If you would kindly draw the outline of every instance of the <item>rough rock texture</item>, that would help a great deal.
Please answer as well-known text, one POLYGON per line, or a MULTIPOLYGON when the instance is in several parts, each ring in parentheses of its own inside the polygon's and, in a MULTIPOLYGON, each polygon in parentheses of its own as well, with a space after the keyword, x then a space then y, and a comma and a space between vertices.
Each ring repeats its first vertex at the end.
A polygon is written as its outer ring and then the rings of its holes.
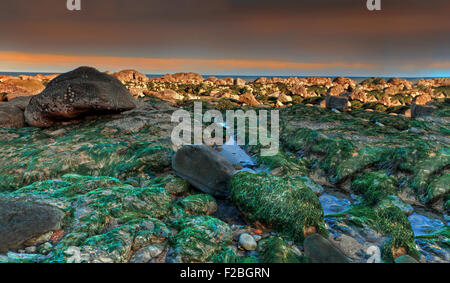
POLYGON ((348 263, 351 261, 337 249, 325 238, 318 234, 313 234, 305 239, 304 243, 305 255, 309 258, 311 262, 316 263, 348 263))
POLYGON ((112 76, 116 77, 117 79, 123 82, 147 82, 149 79, 146 75, 139 72, 135 70, 123 70, 119 72, 117 72, 112 74, 112 76))
POLYGON ((414 104, 411 108, 411 117, 414 118, 426 117, 431 115, 434 112, 435 108, 431 106, 418 105, 414 104))
POLYGON ((136 108, 136 103, 134 99, 125 87, 116 78, 89 67, 80 67, 80 68, 62 75, 51 81, 42 93, 32 98, 25 111, 25 115, 26 121, 29 125, 37 127, 49 127, 56 124, 61 121, 66 121, 83 117, 89 115, 97 115, 118 113, 136 108))
POLYGON ((21 128, 25 126, 24 114, 22 110, 14 105, 13 105, 9 103, 0 102, 0 128, 21 128))
POLYGON ((252 93, 246 93, 239 96, 239 102, 244 103, 250 106, 253 106, 260 105, 260 104, 256 99, 252 93))
POLYGON ((326 107, 329 109, 335 109, 341 111, 346 111, 348 108, 348 102, 349 102, 347 97, 333 96, 330 95, 326 97, 326 107))
POLYGON ((191 145, 187 146, 183 146, 176 154, 173 159, 172 166, 176 173, 178 175, 186 180, 198 189, 206 193, 219 197, 225 197, 229 195, 229 191, 228 184, 235 170, 234 169, 230 162, 210 147, 205 145, 191 145))
POLYGON ((22 96, 24 97, 19 97, 12 99, 8 101, 8 105, 13 105, 19 108, 20 110, 25 111, 25 110, 29 103, 32 97, 33 96, 22 96))
POLYGON ((54 207, 29 203, 22 201, 9 200, 5 199, 0 199, 0 252, 4 252, 8 250, 16 249, 26 241, 30 239, 41 235, 50 231, 58 230, 60 227, 60 223, 64 216, 64 213, 60 210, 54 207))
POLYGON ((0 93, 6 93, 7 101, 17 97, 27 96, 34 95, 38 94, 43 91, 45 87, 43 83, 39 80, 34 78, 21 79, 17 78, 12 78, 0 83, 0 93))

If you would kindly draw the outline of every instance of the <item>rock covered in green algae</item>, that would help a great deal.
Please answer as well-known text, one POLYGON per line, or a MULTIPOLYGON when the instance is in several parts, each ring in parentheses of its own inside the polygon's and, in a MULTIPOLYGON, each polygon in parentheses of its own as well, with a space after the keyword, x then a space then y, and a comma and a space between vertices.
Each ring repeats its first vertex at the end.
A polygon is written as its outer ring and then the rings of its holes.
POLYGON ((170 166, 173 152, 168 142, 156 136, 157 132, 150 128, 142 129, 139 133, 129 134, 113 134, 103 129, 107 121, 101 120, 99 121, 87 121, 78 125, 66 126, 64 135, 53 136, 51 130, 40 130, 28 128, 18 129, 0 129, 0 160, 0 191, 11 191, 38 181, 57 178, 68 173, 75 173, 90 176, 109 176, 121 179, 125 179, 132 176, 147 177, 164 170, 170 166))
POLYGON ((167 190, 160 187, 135 187, 125 184, 114 178, 108 177, 92 177, 70 174, 64 176, 59 180, 38 182, 9 194, 5 194, 5 198, 16 198, 34 200, 39 203, 50 205, 61 205, 67 216, 63 223, 64 235, 57 245, 50 249, 50 253, 45 260, 49 262, 128 262, 133 252, 150 245, 167 241, 170 232, 162 220, 166 221, 172 212, 172 200, 167 190))
POLYGON ((184 198, 179 201, 179 203, 186 213, 196 215, 210 215, 216 212, 218 208, 216 201, 212 196, 205 194, 198 194, 196 195, 191 195, 184 198))
POLYGON ((196 216, 180 219, 177 224, 179 231, 174 239, 174 246, 173 255, 171 261, 176 262, 183 262, 187 263, 194 262, 202 262, 211 261, 211 259, 216 253, 220 253, 227 245, 231 243, 233 236, 231 228, 224 222, 218 219, 208 216, 196 216))
POLYGON ((396 192, 396 184, 395 179, 387 175, 386 171, 380 171, 376 172, 368 172, 361 175, 355 177, 351 188, 361 194, 366 202, 370 205, 376 204, 387 196, 396 192))
POLYGON ((419 258, 414 239, 414 233, 407 217, 401 209, 395 206, 384 208, 379 208, 375 209, 371 207, 360 205, 352 207, 346 211, 345 220, 353 225, 362 226, 367 225, 388 238, 384 243, 382 249, 382 256, 384 261, 389 262, 393 262, 393 249, 404 248, 409 255, 415 258, 419 258))
POLYGON ((303 183, 302 179, 291 177, 276 177, 265 173, 257 174, 246 172, 240 172, 233 177, 231 183, 231 199, 239 209, 247 213, 250 220, 257 221, 270 225, 281 231, 285 232, 299 240, 303 241, 303 228, 312 226, 315 227, 320 234, 327 235, 323 219, 323 211, 319 199, 309 187, 303 183))
POLYGON ((300 263, 305 261, 301 254, 294 252, 293 248, 285 242, 282 238, 278 237, 271 237, 261 241, 261 246, 262 252, 261 261, 265 263, 300 263))
POLYGON ((130 221, 113 229, 106 233, 89 237, 76 246, 69 246, 64 241, 56 247, 56 252, 45 261, 51 262, 70 262, 77 263, 81 262, 98 263, 121 263, 128 262, 134 252, 139 253, 139 251, 153 245, 165 242, 169 236, 170 232, 164 223, 156 219, 138 219, 130 221))
POLYGON ((259 165, 267 166, 271 171, 278 168, 282 169, 282 174, 288 174, 292 176, 307 176, 309 173, 308 167, 308 163, 306 159, 301 159, 294 156, 290 156, 282 152, 280 152, 275 155, 271 156, 259 156, 258 160, 259 165))

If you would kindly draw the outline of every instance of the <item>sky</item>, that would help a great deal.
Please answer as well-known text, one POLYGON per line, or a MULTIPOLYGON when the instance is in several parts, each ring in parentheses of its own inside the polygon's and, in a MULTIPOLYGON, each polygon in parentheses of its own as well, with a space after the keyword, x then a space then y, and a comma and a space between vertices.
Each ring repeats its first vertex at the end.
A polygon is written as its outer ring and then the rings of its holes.
POLYGON ((82 11, 68 11, 65 0, 0 0, 0 71, 15 72, 65 72, 82 65, 94 66, 101 70, 117 71, 123 69, 135 69, 148 74, 159 74, 190 71, 205 74, 230 75, 264 75, 381 76, 428 77, 450 76, 450 0, 381 0, 382 11, 368 11, 365 0, 127 0, 81 0, 82 11))

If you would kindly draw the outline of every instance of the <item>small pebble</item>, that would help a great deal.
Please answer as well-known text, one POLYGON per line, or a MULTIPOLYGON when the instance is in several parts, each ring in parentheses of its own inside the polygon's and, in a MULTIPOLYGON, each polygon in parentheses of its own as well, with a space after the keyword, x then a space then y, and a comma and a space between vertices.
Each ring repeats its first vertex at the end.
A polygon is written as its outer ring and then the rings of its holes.
POLYGON ((254 238, 250 235, 246 233, 244 233, 240 235, 239 239, 239 243, 241 247, 248 251, 253 251, 257 249, 257 243, 254 238))

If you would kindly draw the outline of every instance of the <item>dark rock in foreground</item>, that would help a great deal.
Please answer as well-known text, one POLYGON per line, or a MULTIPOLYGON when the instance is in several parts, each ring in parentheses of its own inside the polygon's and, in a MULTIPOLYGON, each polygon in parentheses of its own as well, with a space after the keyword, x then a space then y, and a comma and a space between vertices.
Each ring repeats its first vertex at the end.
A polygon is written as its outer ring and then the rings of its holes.
POLYGON ((130 110, 136 107, 135 101, 129 92, 121 82, 112 76, 100 72, 93 68, 87 67, 80 67, 80 68, 62 75, 51 81, 42 93, 32 98, 25 111, 25 118, 27 123, 32 126, 39 127, 49 127, 60 122, 81 118, 91 115, 97 116, 99 115, 119 113, 125 111, 130 110))
POLYGON ((0 199, 0 252, 4 252, 10 250, 18 248, 27 240, 40 236, 45 233, 60 229, 60 223, 64 216, 64 213, 60 210, 50 206, 31 204, 26 202, 10 200, 4 200, 0 199))
POLYGON ((21 110, 17 107, 8 103, 4 103, 0 102, 0 128, 21 128, 25 126, 24 117, 23 111, 21 110))
POLYGON ((210 147, 205 145, 191 145, 182 147, 176 154, 174 157, 172 166, 176 173, 178 175, 200 190, 211 195, 223 198, 229 196, 229 191, 228 184, 235 170, 234 169, 230 162, 210 147))
POLYGON ((344 255, 327 240, 319 234, 313 234, 305 239, 304 244, 305 253, 313 263, 350 263, 349 259, 344 255))

